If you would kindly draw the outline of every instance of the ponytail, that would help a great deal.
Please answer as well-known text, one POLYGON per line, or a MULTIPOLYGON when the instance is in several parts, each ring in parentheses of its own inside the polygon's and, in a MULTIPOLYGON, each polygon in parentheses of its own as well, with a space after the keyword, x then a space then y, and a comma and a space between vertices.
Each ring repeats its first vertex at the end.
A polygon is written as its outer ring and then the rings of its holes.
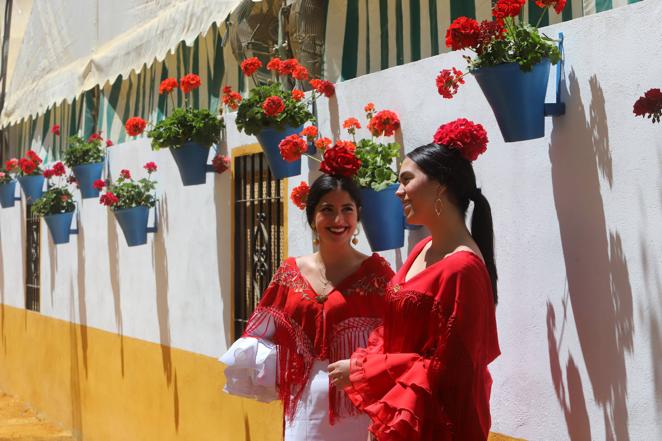
POLYGON ((479 189, 475 190, 471 198, 474 202, 474 207, 471 220, 471 233, 474 240, 477 244, 483 257, 491 282, 495 306, 498 300, 497 289, 497 279, 498 279, 495 261, 494 250, 494 243, 493 224, 490 205, 488 201, 479 189))

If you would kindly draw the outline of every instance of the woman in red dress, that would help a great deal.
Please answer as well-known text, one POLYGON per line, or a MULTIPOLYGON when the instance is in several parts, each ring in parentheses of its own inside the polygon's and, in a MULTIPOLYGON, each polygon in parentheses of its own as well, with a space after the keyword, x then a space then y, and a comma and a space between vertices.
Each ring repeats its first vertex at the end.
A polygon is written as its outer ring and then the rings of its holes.
POLYGON ((370 433, 378 441, 487 440, 490 426, 489 400, 492 381, 486 366, 499 355, 495 314, 497 273, 494 260, 492 221, 489 203, 477 186, 471 162, 478 152, 449 145, 428 144, 413 150, 402 163, 399 176, 400 184, 397 194, 402 202, 408 223, 425 225, 432 235, 416 245, 387 288, 384 325, 373 332, 366 348, 357 350, 351 358, 329 365, 331 383, 344 388, 353 403, 371 417, 370 433), (465 224, 465 214, 471 200, 474 204, 470 233, 465 224))
POLYGON ((366 346, 370 333, 382 323, 385 289, 394 272, 379 254, 364 255, 353 247, 361 207, 359 191, 351 177, 321 175, 312 185, 306 201, 306 213, 308 222, 314 232, 320 251, 309 255, 287 258, 275 274, 249 321, 244 334, 220 359, 226 366, 226 392, 263 401, 282 400, 286 419, 284 426, 284 441, 365 441, 370 420, 355 407, 342 390, 330 385, 327 370, 328 363, 347 358, 358 348, 366 346))

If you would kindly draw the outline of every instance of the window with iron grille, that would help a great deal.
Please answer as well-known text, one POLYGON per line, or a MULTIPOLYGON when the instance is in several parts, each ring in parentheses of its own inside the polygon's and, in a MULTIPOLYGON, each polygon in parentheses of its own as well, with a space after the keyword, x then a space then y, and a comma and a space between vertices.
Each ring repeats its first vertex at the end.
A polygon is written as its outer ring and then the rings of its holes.
POLYGON ((31 204, 26 207, 26 267, 26 309, 34 311, 40 311, 40 217, 33 214, 31 204))
POLYGON ((234 223, 235 227, 234 250, 234 325, 235 338, 241 336, 245 328, 247 321, 284 257, 284 199, 282 195, 286 192, 283 181, 273 178, 263 153, 235 156, 234 163, 234 223))

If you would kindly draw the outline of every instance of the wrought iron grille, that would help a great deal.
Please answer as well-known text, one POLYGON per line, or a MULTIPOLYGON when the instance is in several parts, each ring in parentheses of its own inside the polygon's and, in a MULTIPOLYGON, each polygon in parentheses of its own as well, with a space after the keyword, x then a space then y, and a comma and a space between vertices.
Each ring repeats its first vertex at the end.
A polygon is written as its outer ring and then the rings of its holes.
POLYGON ((235 232, 234 255, 234 330, 236 338, 244 332, 247 321, 283 258, 284 226, 284 203, 282 195, 285 191, 283 182, 272 177, 264 155, 260 153, 240 156, 234 159, 235 182, 234 199, 235 208, 234 217, 235 232))
POLYGON ((27 212, 26 221, 26 309, 34 311, 40 311, 40 218, 32 213, 32 206, 28 205, 26 211, 27 212))

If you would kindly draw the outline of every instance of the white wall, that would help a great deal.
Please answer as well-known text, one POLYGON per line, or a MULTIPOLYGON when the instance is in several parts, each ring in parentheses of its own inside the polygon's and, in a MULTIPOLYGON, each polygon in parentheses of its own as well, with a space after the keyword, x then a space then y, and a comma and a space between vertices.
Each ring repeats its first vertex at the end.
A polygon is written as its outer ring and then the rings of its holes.
MULTIPOLYGON (((475 163, 478 179, 493 207, 500 297, 497 312, 502 355, 491 367, 495 382, 492 396, 493 430, 532 440, 655 439, 662 428, 662 224, 662 125, 634 117, 631 104, 649 87, 662 87, 662 63, 658 44, 662 39, 662 2, 649 1, 546 28, 548 34, 565 33, 566 59, 563 95, 568 109, 565 116, 547 119, 546 137, 532 141, 504 144, 486 100, 472 77, 452 101, 444 100, 436 93, 434 78, 440 69, 464 64, 459 53, 445 54, 338 84, 336 98, 321 100, 319 117, 323 134, 338 136, 343 119, 362 116, 363 105, 372 100, 378 107, 396 110, 402 118, 402 140, 407 151, 430 141, 437 125, 462 116, 484 124, 491 139, 487 152, 475 163)), ((146 160, 156 160, 161 170, 156 174, 162 196, 159 234, 151 235, 146 246, 129 248, 107 209, 88 199, 81 206, 82 234, 64 246, 42 241, 42 314, 212 356, 218 355, 227 346, 230 327, 230 175, 209 175, 205 186, 182 187, 169 151, 150 152, 148 139, 111 147, 112 169, 129 168, 136 173, 146 160)), ((18 207, 0 210, 0 302, 20 307, 24 304, 23 284, 22 215, 18 207)), ((302 212, 289 203, 289 252, 294 256, 312 251, 312 245, 302 212)), ((235 132, 229 116, 228 147, 233 148, 255 140, 235 132)), ((419 233, 402 250, 382 253, 398 268, 419 233)), ((308 178, 308 161, 304 160, 303 176, 290 179, 290 187, 308 178)), ((368 252, 365 237, 358 247, 368 252)))

